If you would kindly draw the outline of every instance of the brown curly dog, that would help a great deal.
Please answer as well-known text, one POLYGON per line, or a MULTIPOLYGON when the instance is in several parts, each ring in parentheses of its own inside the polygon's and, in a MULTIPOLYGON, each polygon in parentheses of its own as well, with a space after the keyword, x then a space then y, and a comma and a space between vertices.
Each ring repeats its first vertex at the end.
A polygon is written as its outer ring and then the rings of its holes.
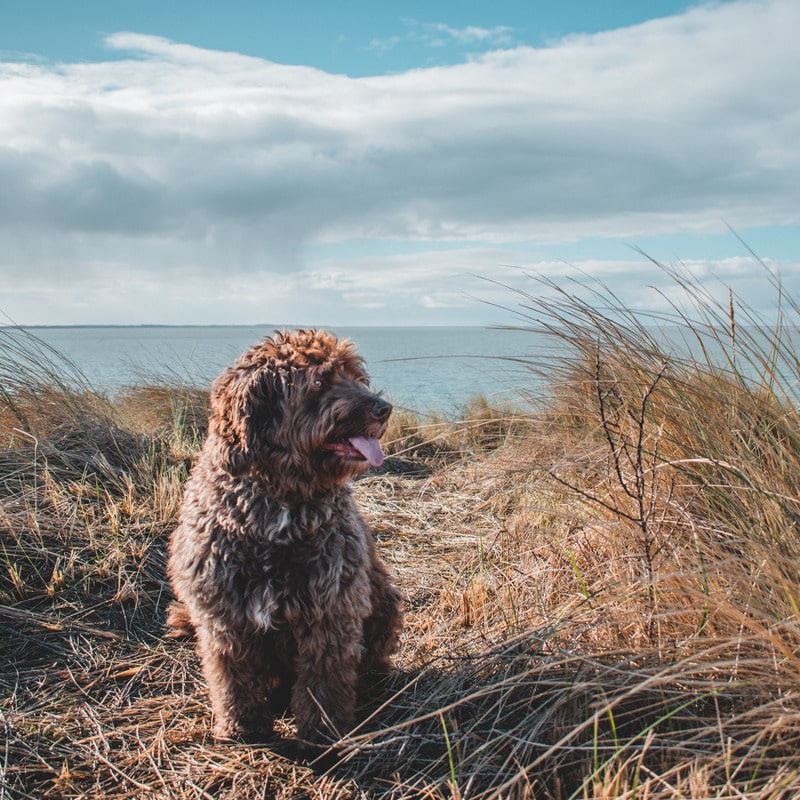
POLYGON ((273 718, 291 705, 300 738, 315 743, 331 742, 353 726, 358 680, 367 675, 389 672, 402 625, 401 599, 376 551, 372 533, 358 511, 347 482, 384 459, 379 442, 393 407, 370 390, 364 364, 351 343, 321 331, 281 332, 256 344, 220 375, 212 387, 208 436, 187 484, 178 525, 169 542, 168 572, 177 601, 170 608, 168 622, 176 636, 193 631, 212 706, 215 738, 261 740, 272 735, 273 718))

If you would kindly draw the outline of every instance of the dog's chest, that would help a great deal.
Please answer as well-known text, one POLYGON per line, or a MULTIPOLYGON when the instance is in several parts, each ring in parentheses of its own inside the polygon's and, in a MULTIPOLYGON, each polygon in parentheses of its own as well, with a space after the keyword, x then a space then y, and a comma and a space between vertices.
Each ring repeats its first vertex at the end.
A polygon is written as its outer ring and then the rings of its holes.
POLYGON ((368 594, 367 566, 368 562, 367 529, 351 503, 344 503, 342 508, 311 506, 289 507, 279 503, 248 510, 249 524, 240 530, 245 534, 238 537, 234 569, 238 572, 234 585, 247 620, 261 630, 277 627, 297 617, 312 619, 347 611, 362 614, 358 598, 368 594))

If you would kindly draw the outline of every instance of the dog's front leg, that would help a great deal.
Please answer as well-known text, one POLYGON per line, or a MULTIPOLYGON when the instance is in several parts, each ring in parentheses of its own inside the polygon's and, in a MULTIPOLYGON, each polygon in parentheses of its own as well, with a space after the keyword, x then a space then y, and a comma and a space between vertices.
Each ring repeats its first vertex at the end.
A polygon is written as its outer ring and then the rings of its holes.
POLYGON ((403 625, 403 604, 402 595, 393 585, 373 546, 371 555, 372 559, 370 575, 370 613, 363 623, 363 638, 365 650, 360 672, 365 675, 389 675, 393 670, 392 656, 398 648, 400 635, 403 625))
POLYGON ((292 707, 300 739, 317 744, 329 743, 336 740, 352 728, 355 720, 356 692, 359 665, 363 654, 361 617, 344 618, 340 616, 335 619, 321 620, 312 626, 304 625, 296 631, 297 650, 296 681, 292 691, 292 707))
POLYGON ((263 669, 256 649, 243 644, 240 637, 221 636, 218 631, 210 635, 200 628, 197 632, 198 650, 211 701, 213 716, 213 736, 219 740, 263 741, 272 737, 273 720, 267 704, 263 669))

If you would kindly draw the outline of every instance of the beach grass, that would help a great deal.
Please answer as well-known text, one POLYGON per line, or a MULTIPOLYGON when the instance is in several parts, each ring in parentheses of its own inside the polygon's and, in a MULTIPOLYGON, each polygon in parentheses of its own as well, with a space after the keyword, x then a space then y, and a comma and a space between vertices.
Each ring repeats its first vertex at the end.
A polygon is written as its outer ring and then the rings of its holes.
MULTIPOLYGON (((676 289, 659 315, 634 313, 604 287, 582 282, 569 290, 532 277, 530 293, 512 292, 507 313, 515 326, 552 338, 554 359, 531 358, 526 366, 547 388, 525 408, 495 408, 478 397, 455 420, 397 411, 384 442, 396 468, 367 476, 356 484, 358 499, 374 527, 382 553, 407 597, 407 620, 396 675, 364 702, 358 727, 343 738, 335 766, 298 763, 284 747, 219 744, 211 739, 207 698, 191 643, 163 639, 166 540, 175 523, 183 483, 205 435, 206 392, 177 384, 133 386, 112 398, 93 391, 73 364, 24 334, 4 332, 0 376, 0 798, 695 798, 789 798, 800 796, 800 437, 795 303, 774 280, 779 317, 765 322, 736 298, 667 268, 676 289)), ((281 734, 291 737, 291 717, 278 721, 281 734)))

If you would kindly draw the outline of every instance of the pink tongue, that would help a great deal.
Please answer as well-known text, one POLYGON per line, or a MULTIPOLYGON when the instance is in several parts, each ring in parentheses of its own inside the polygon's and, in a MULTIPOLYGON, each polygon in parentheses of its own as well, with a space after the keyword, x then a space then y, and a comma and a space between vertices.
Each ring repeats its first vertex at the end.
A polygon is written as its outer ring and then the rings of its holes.
POLYGON ((384 455, 379 442, 377 438, 351 437, 349 440, 351 445, 366 458, 372 466, 377 467, 383 463, 384 455))

